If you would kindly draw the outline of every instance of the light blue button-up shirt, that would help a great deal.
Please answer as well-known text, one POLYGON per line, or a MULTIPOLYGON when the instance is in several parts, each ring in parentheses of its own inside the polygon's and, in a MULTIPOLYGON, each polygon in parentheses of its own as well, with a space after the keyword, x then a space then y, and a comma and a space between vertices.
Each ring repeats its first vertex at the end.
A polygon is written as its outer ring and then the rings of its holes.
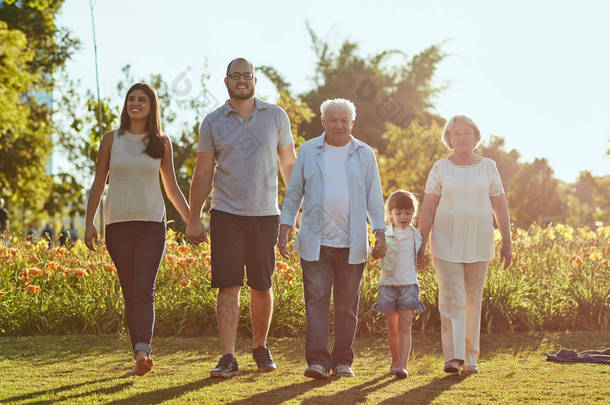
MULTIPOLYGON (((295 249, 302 259, 309 261, 319 260, 324 213, 325 168, 324 161, 325 133, 306 142, 299 148, 298 155, 283 201, 279 223, 293 227, 300 205, 303 200, 303 214, 300 227, 295 244, 295 249)), ((385 230, 384 215, 384 206, 380 178, 374 151, 370 146, 350 136, 353 146, 346 156, 346 169, 349 197, 349 264, 356 264, 365 262, 368 254, 367 215, 374 230, 385 230)))

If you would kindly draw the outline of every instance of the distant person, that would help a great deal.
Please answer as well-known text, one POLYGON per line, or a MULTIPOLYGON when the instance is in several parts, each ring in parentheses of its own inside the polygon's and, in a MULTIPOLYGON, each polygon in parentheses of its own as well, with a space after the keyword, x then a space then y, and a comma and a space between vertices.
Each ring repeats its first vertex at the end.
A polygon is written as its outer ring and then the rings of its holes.
POLYGON ((205 239, 206 231, 200 219, 203 204, 211 189, 210 227, 212 287, 218 288, 217 303, 217 318, 222 354, 217 366, 211 371, 211 377, 228 378, 238 374, 238 364, 235 355, 235 345, 240 309, 240 290, 244 280, 244 266, 250 291, 250 306, 253 340, 252 355, 260 372, 274 371, 277 366, 266 343, 273 310, 272 277, 275 266, 275 251, 279 221, 278 194, 278 164, 285 184, 288 183, 296 157, 288 114, 281 108, 255 98, 256 77, 254 64, 246 59, 236 58, 228 64, 224 81, 229 95, 227 102, 205 117, 200 127, 197 158, 190 193, 191 215, 185 234, 191 242, 198 243, 205 239))
POLYGON ((26 241, 33 242, 36 236, 36 231, 32 228, 34 227, 30 226, 26 234, 26 241))
POLYGON ((154 361, 150 358, 155 316, 155 281, 165 247, 166 235, 166 212, 159 182, 160 174, 167 196, 185 221, 189 218, 189 207, 176 181, 171 141, 162 131, 157 93, 149 84, 136 83, 127 92, 122 110, 119 129, 106 133, 100 143, 96 172, 87 205, 85 243, 89 249, 95 250, 98 236, 94 220, 107 179, 109 186, 105 209, 106 247, 117 269, 124 299, 128 330, 136 362, 134 374, 140 376, 151 370, 154 361))
POLYGON ((74 224, 71 222, 69 227, 62 226, 59 236, 58 240, 60 245, 69 247, 70 248, 75 244, 78 239, 78 235, 77 231, 74 227, 74 224))
POLYGON ((308 378, 327 379, 331 370, 339 377, 353 377, 354 373, 351 367, 354 358, 353 345, 357 326, 360 285, 368 254, 368 238, 367 215, 370 219, 376 242, 375 251, 385 249, 384 205, 378 168, 374 150, 368 145, 352 136, 351 132, 356 116, 356 109, 351 101, 343 99, 325 100, 321 106, 321 120, 325 132, 320 136, 307 141, 300 147, 294 169, 284 197, 282 209, 278 245, 281 256, 290 258, 287 248, 288 236, 294 227, 301 203, 303 208, 300 228, 294 246, 301 259, 306 311, 305 355, 308 366, 304 373, 308 378), (334 300, 334 346, 331 354, 328 350, 330 302, 331 292, 334 300))
POLYGON ((51 247, 54 243, 55 232, 53 228, 50 223, 47 223, 46 225, 41 232, 40 237, 48 242, 48 246, 51 247))
POLYGON ((4 207, 4 199, 0 197, 0 240, 3 246, 8 246, 8 242, 9 222, 9 215, 8 211, 4 207))
POLYGON ((441 139, 453 153, 447 158, 436 161, 430 171, 426 184, 419 225, 423 241, 418 253, 418 261, 423 265, 428 262, 425 247, 431 230, 430 248, 438 280, 442 344, 445 363, 444 372, 452 373, 478 373, 481 307, 481 301, 489 263, 494 255, 493 216, 495 216, 502 238, 500 260, 504 262, 504 270, 510 266, 512 257, 509 213, 503 187, 495 162, 491 159, 477 155, 474 151, 481 139, 480 131, 474 122, 466 116, 455 116, 446 122, 441 139))
POLYGON ((382 271, 379 286, 378 300, 374 305, 375 310, 386 315, 388 326, 388 341, 392 360, 389 373, 400 379, 408 377, 407 365, 411 348, 411 341, 412 321, 415 314, 425 310, 425 305, 421 302, 419 286, 417 275, 417 253, 422 241, 421 233, 412 225, 417 209, 417 200, 413 194, 404 190, 397 190, 391 194, 386 203, 386 221, 388 225, 385 235, 386 244, 387 248, 385 252, 373 250, 372 257, 384 256, 380 263, 382 271))
POLYGON ((65 228, 62 224, 62 227, 59 234, 58 241, 59 245, 64 247, 69 240, 69 232, 67 228, 65 228))

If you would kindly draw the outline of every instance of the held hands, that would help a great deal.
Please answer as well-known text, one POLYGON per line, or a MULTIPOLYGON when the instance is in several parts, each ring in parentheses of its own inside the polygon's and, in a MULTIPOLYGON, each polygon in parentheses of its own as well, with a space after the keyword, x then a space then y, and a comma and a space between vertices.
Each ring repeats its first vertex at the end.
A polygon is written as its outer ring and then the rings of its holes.
POLYGON ((281 224, 279 229, 278 242, 278 248, 282 257, 289 259, 290 255, 287 249, 288 237, 292 232, 292 227, 288 226, 290 225, 281 224))
POLYGON ((419 250, 417 254, 417 269, 419 270, 423 270, 428 266, 429 262, 430 261, 428 256, 425 251, 425 245, 423 242, 422 245, 419 250))
POLYGON ((375 236, 375 244, 371 253, 372 257, 375 259, 379 259, 384 257, 387 251, 387 245, 385 239, 385 234, 382 232, 378 232, 375 236))
POLYGON ((185 237, 186 235, 187 242, 192 244, 197 245, 207 240, 207 231, 203 223, 199 220, 190 221, 187 225, 186 232, 185 237))
POLYGON ((95 248, 98 243, 98 236, 97 231, 94 225, 90 224, 92 225, 86 225, 84 239, 86 245, 90 250, 95 251, 95 248))

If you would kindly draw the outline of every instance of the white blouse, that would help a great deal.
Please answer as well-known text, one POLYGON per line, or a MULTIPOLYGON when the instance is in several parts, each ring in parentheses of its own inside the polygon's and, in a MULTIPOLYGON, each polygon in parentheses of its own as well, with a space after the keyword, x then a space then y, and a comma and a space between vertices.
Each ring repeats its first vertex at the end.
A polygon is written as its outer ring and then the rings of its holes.
POLYGON ((130 221, 147 221, 162 222, 165 215, 165 207, 159 180, 161 159, 154 159, 143 152, 146 147, 144 140, 144 135, 136 135, 126 132, 120 135, 115 130, 109 165, 109 185, 106 203, 104 207, 106 224, 130 221))
POLYGON ((495 162, 491 159, 483 157, 481 161, 472 165, 462 166, 454 164, 448 159, 442 159, 434 163, 428 177, 425 189, 425 193, 441 195, 434 218, 430 242, 432 255, 444 261, 460 263, 471 263, 491 260, 494 255, 493 222, 493 216, 490 196, 499 196, 504 193, 502 183, 495 162))

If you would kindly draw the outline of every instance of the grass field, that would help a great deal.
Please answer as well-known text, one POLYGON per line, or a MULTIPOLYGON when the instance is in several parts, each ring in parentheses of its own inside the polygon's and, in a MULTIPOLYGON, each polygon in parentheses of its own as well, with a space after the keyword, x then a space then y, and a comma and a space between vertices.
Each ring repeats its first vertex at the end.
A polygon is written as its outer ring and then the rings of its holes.
POLYGON ((32 404, 53 403, 82 403, 141 404, 180 403, 274 404, 285 403, 327 404, 433 404, 520 403, 571 404, 608 403, 610 398, 610 366, 599 364, 560 364, 544 361, 546 352, 554 352, 563 347, 581 350, 610 347, 610 337, 607 331, 593 332, 549 332, 482 335, 480 373, 468 376, 450 376, 443 373, 440 340, 437 333, 415 333, 413 353, 409 366, 410 377, 405 380, 397 380, 388 375, 389 357, 384 338, 357 338, 355 346, 354 378, 331 379, 327 381, 312 381, 302 375, 306 366, 302 339, 288 338, 270 339, 269 344, 279 367, 276 373, 258 374, 251 359, 248 340, 238 340, 239 375, 231 380, 211 379, 208 374, 218 361, 218 339, 214 337, 190 338, 155 338, 153 356, 156 361, 154 371, 143 377, 124 377, 132 365, 126 336, 115 335, 10 337, 0 338, 0 403, 32 404))

